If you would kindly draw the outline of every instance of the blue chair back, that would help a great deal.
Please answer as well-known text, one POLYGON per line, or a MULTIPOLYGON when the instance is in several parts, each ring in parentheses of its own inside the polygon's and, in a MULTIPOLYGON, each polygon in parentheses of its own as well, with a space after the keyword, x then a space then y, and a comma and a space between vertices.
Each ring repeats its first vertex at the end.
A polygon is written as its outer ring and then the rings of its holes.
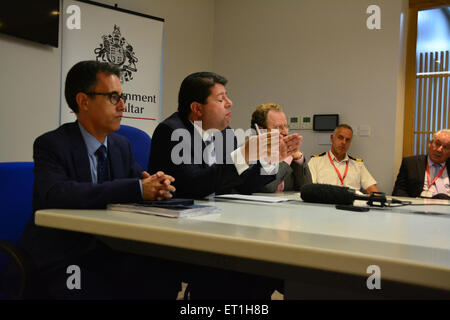
MULTIPOLYGON (((34 166, 34 162, 5 162, 0 164, 0 243, 9 247, 8 242, 12 243, 12 245, 17 244, 32 214, 32 208, 33 188, 34 176, 33 172, 34 166)), ((10 259, 2 253, 0 249, 0 279, 5 267, 10 259)), ((0 290, 0 301, 3 297, 3 294, 0 290)), ((17 250, 12 252, 17 255, 17 250)))
POLYGON ((0 164, 0 240, 10 241, 17 244, 32 213, 33 186, 34 178, 33 170, 34 168, 34 162, 5 162, 0 164))
POLYGON ((147 133, 140 129, 131 126, 125 125, 121 125, 119 130, 115 132, 125 137, 130 141, 133 155, 135 161, 139 163, 146 172, 148 169, 148 163, 151 150, 151 137, 147 133))

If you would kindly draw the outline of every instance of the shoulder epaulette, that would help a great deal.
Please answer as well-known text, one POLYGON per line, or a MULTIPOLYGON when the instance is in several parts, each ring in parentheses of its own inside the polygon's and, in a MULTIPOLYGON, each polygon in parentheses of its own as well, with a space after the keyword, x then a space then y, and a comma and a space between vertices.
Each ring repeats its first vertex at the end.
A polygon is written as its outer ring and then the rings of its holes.
POLYGON ((359 158, 351 157, 353 156, 348 155, 349 158, 355 161, 359 162, 363 162, 363 159, 359 158))
POLYGON ((326 153, 327 152, 323 152, 323 153, 311 156, 312 157, 320 157, 325 155, 326 153))

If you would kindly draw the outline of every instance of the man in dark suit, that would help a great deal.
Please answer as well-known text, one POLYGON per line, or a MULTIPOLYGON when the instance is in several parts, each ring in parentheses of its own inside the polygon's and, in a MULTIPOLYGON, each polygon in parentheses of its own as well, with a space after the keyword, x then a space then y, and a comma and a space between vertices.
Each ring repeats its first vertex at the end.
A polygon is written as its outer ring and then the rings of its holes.
MULTIPOLYGON (((235 135, 230 128, 232 101, 228 98, 225 87, 227 80, 222 76, 209 72, 199 72, 190 75, 184 79, 180 87, 178 111, 159 124, 153 133, 149 169, 150 173, 161 170, 175 177, 176 197, 202 198, 213 194, 234 193, 252 193, 275 178, 271 171, 272 164, 265 160, 267 154, 280 154, 281 159, 295 152, 300 144, 300 138, 295 134, 282 138, 276 134, 265 134, 251 137, 242 147, 238 148, 235 135), (278 142, 278 150, 276 146, 273 141, 278 142)), ((279 287, 279 281, 240 273, 220 271, 215 269, 196 268, 192 270, 193 280, 188 280, 192 299, 269 299, 274 289, 279 287)))
MULTIPOLYGON (((171 197, 173 177, 160 172, 151 176, 134 161, 129 140, 112 132, 119 130, 122 113, 125 108, 120 80, 120 70, 113 65, 92 61, 82 61, 73 66, 67 76, 65 86, 65 96, 69 106, 77 116, 77 121, 65 124, 56 129, 37 138, 34 144, 34 182, 33 211, 48 208, 62 208, 83 209, 106 208, 107 203, 118 203, 165 199, 171 197)), ((114 251, 92 235, 41 227, 35 225, 33 213, 21 240, 21 244, 31 255, 36 263, 43 283, 47 288, 48 298, 67 299, 150 298, 175 299, 181 283, 167 271, 169 264, 163 261, 114 251), (79 266, 81 273, 81 290, 69 289, 66 283, 69 276, 67 268, 74 265, 79 266)))
POLYGON ((396 196, 415 197, 445 197, 450 197, 450 186, 449 182, 450 170, 450 130, 444 129, 435 133, 428 145, 428 155, 423 155, 407 157, 402 160, 402 164, 397 177, 392 195, 396 196))
MULTIPOLYGON (((312 183, 311 173, 305 163, 305 158, 299 149, 296 153, 284 159, 279 164, 278 172, 276 173, 275 180, 261 187, 259 191, 270 193, 288 191, 299 191, 304 184, 312 183)), ((260 129, 273 130, 278 130, 281 136, 286 137, 289 132, 286 117, 282 109, 278 104, 270 103, 258 105, 252 114, 251 123, 252 129, 256 124, 260 129)))
MULTIPOLYGON (((271 138, 276 138, 279 142, 279 149, 275 152, 280 154, 280 159, 293 154, 301 142, 301 138, 296 134, 284 137, 267 133, 263 135, 251 137, 244 146, 237 148, 236 136, 230 128, 232 103, 226 94, 225 85, 228 81, 221 76, 210 72, 198 72, 190 75, 184 79, 180 87, 178 112, 176 112, 159 124, 153 133, 149 169, 150 173, 161 170, 175 177, 176 197, 202 198, 211 194, 220 194, 236 192, 249 194, 256 191, 262 186, 273 180, 274 176, 268 165, 260 156, 265 146, 270 144, 271 138), (251 143, 258 146, 258 151, 252 152, 251 143), (213 163, 207 163, 212 151, 213 163)), ((269 153, 270 145, 266 148, 269 153)))

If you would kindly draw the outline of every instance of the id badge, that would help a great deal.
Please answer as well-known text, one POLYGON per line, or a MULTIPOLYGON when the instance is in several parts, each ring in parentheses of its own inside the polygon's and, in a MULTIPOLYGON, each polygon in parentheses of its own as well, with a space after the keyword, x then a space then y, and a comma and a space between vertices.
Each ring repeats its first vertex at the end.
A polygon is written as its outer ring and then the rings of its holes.
POLYGON ((422 192, 420 196, 426 198, 432 198, 433 195, 431 191, 429 190, 426 190, 422 191, 422 192))

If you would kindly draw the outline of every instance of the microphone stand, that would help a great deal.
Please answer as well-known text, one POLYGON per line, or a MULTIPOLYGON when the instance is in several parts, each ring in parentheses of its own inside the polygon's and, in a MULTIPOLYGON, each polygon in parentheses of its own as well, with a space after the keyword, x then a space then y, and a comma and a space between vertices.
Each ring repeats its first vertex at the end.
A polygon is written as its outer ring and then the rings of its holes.
POLYGON ((367 204, 372 207, 385 207, 386 205, 387 200, 384 192, 371 192, 368 199, 367 204), (378 202, 380 204, 375 204, 374 202, 378 202))
MULTIPOLYGON (((385 207, 386 205, 387 200, 385 194, 386 193, 378 192, 373 192, 368 196, 365 195, 363 196, 354 195, 354 200, 361 200, 366 201, 367 199, 367 204, 371 207, 385 207)), ((363 212, 369 211, 369 207, 362 207, 351 205, 336 205, 336 209, 363 212)))

